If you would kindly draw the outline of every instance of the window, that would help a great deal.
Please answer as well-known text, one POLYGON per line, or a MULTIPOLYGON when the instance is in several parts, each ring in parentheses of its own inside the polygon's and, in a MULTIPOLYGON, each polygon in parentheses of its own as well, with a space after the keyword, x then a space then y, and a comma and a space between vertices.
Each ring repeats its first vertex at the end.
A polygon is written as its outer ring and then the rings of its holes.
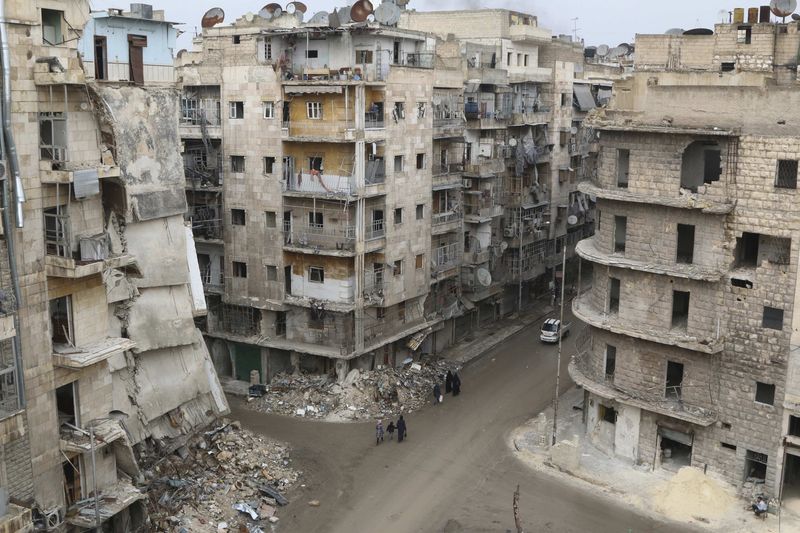
POLYGON ((241 35, 234 35, 233 34, 232 39, 233 44, 240 44, 241 41, 240 36, 241 35))
POLYGON ((616 347, 611 345, 606 345, 605 366, 605 377, 610 380, 614 378, 616 363, 616 347))
POLYGON ((751 44, 752 30, 751 26, 738 26, 737 31, 737 44, 751 44))
POLYGON ((630 149, 617 149, 617 186, 620 188, 627 188, 629 180, 630 149))
POLYGON ((424 219, 424 204, 417 204, 416 207, 416 220, 420 220, 424 219))
POLYGON ((741 288, 752 289, 754 285, 752 281, 744 279, 731 278, 731 285, 735 287, 741 288))
POLYGON ((667 368, 665 392, 665 397, 669 399, 680 399, 682 392, 682 384, 684 373, 684 365, 678 362, 668 361, 667 364, 667 368))
POLYGON ((373 61, 373 54, 372 50, 355 50, 355 64, 371 64, 373 61))
POLYGON ((94 36, 93 40, 94 50, 94 61, 95 79, 99 80, 103 80, 107 79, 107 38, 104 36, 94 36))
POLYGON ((693 225, 677 224, 677 243, 676 262, 679 263, 691 264, 693 261, 693 254, 695 235, 695 226, 693 225))
POLYGON ((231 172, 236 173, 241 173, 245 172, 245 156, 231 156, 231 172))
POLYGON ((610 423, 615 425, 617 418, 617 411, 610 407, 606 406, 602 404, 598 404, 598 418, 602 421, 610 423))
POLYGON ((756 382, 755 402, 762 404, 769 405, 774 405, 775 391, 775 385, 760 382, 756 382))
POLYGON ((66 118, 62 112, 44 112, 39 114, 40 142, 40 156, 42 160, 57 161, 67 161, 67 125, 66 118))
POLYGON ((246 224, 246 211, 243 209, 233 208, 235 209, 231 209, 231 223, 234 225, 242 225, 242 226, 246 224))
POLYGON ((58 45, 64 43, 63 29, 63 11, 48 9, 41 9, 42 24, 43 42, 46 45, 58 45))
POLYGON ((527 54, 526 53, 523 57, 523 66, 527 67, 528 65, 528 61, 529 55, 527 54))
POLYGON ((261 42, 261 48, 259 51, 259 53, 264 56, 260 58, 266 62, 272 60, 272 46, 271 39, 266 39, 261 42))
POLYGON ((423 153, 420 153, 416 154, 416 167, 418 170, 426 168, 425 167, 425 154, 423 153))
POLYGON ((308 164, 310 170, 316 170, 322 172, 323 170, 323 158, 320 156, 313 156, 308 158, 308 164))
POLYGON ((306 55, 307 58, 311 59, 315 59, 319 57, 318 54, 318 50, 307 50, 306 55))
POLYGON ((797 189, 798 160, 779 160, 777 163, 777 169, 775 183, 775 188, 782 188, 797 189))
POLYGON ((403 156, 401 155, 395 155, 394 158, 394 171, 397 172, 403 172, 403 156))
POLYGON ((61 257, 72 258, 71 244, 69 239, 67 206, 63 205, 50 208, 44 209, 44 231, 46 250, 47 255, 55 255, 61 257))
POLYGON ((274 102, 263 102, 263 119, 275 119, 275 106, 274 102))
POLYGON ((308 325, 310 329, 319 330, 324 330, 324 316, 317 310, 313 308, 309 310, 309 320, 308 325))
POLYGON ((789 419, 788 435, 800 437, 800 417, 795 416, 790 414, 789 419))
POLYGON ((229 104, 229 119, 244 119, 244 102, 240 101, 230 101, 229 104))
POLYGON ((315 101, 315 102, 306 102, 307 112, 307 118, 310 119, 318 120, 322 119, 322 102, 315 101))
POLYGON ((765 481, 766 475, 768 460, 768 455, 760 453, 750 450, 746 450, 745 463, 745 480, 749 479, 765 481))
POLYGON ((567 93, 561 93, 561 107, 565 107, 568 105, 568 101, 569 102, 567 93))
POLYGON ((276 212, 270 211, 266 211, 265 214, 266 227, 269 228, 276 228, 277 224, 276 212))
POLYGON ((397 121, 405 118, 405 111, 404 102, 394 102, 393 117, 396 122, 397 121))
POLYGON ((720 442, 721 447, 734 451, 736 451, 737 447, 735 445, 728 443, 724 442, 720 442))
POLYGON ((286 334, 286 311, 276 311, 275 330, 276 336, 280 337, 284 337, 286 334))
POLYGON ((722 147, 715 141, 694 141, 686 147, 682 155, 680 186, 693 192, 697 192, 700 186, 713 183, 720 180, 722 173, 722 147))
POLYGON ((394 261, 393 266, 393 273, 396 277, 402 275, 403 265, 403 261, 401 260, 403 259, 394 261))
POLYGON ((783 319, 784 311, 781 309, 764 306, 763 310, 762 327, 770 329, 779 330, 783 330, 783 319))
POLYGON ((735 62, 722 62, 721 65, 721 71, 724 72, 731 72, 735 70, 735 62))
POLYGON ((673 300, 672 311, 671 328, 686 329, 688 324, 690 293, 687 291, 679 291, 675 290, 673 293, 673 300))
POLYGON ((516 62, 517 66, 521 65, 522 63, 522 55, 521 53, 517 53, 516 58, 516 62))
POLYGON ((60 297, 49 301, 49 308, 51 328, 51 337, 53 344, 67 344, 76 342, 73 335, 71 295, 60 297))
POLYGON ((422 269, 424 266, 424 254, 417 254, 415 257, 415 268, 418 269, 422 269))
POLYGON ((620 280, 616 278, 609 278, 609 314, 615 314, 619 312, 620 296, 620 280))
POLYGON ((234 261, 232 262, 233 270, 233 276, 237 278, 247 278, 247 264, 244 262, 234 261))
POLYGON ((394 225, 398 225, 402 224, 403 220, 403 208, 395 208, 394 213, 394 225))
POLYGON ((614 238, 614 253, 624 253, 626 248, 626 239, 627 217, 623 216, 614 216, 615 223, 614 238))
POLYGON ((737 239, 736 246, 736 266, 741 267, 753 267, 757 266, 759 250, 759 245, 760 235, 753 233, 743 232, 742 237, 737 239))
POLYGON ((420 119, 424 119, 426 111, 426 102, 417 102, 417 118, 420 119))
POLYGON ((276 161, 275 157, 266 156, 268 157, 263 157, 263 173, 266 175, 272 174, 274 170, 275 161, 276 161))
POLYGON ((507 55, 507 60, 506 62, 507 66, 511 66, 512 59, 513 55, 511 52, 508 52, 507 55))
POLYGON ((267 281, 277 281, 277 266, 273 265, 266 265, 266 275, 267 281))
POLYGON ((406 320, 406 303, 405 301, 398 303, 398 318, 401 322, 405 322, 406 320))
POLYGON ((322 267, 311 266, 309 269, 309 281, 315 283, 324 283, 324 268, 322 267))
POLYGON ((324 214, 321 212, 312 212, 314 211, 308 213, 308 223, 309 227, 313 228, 322 229, 324 226, 324 214))

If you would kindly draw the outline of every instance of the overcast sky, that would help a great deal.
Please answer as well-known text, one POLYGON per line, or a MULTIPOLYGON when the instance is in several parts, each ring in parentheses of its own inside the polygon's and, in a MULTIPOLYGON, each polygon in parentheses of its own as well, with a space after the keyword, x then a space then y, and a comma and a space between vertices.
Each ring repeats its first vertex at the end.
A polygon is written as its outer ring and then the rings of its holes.
MULTIPOLYGON (((622 42, 633 42, 635 33, 662 33, 671 28, 711 27, 723 18, 727 21, 728 11, 737 6, 756 6, 759 2, 744 2, 713 0, 528 0, 524 1, 498 0, 411 0, 408 7, 422 11, 433 10, 487 8, 493 7, 520 10, 537 15, 540 26, 551 30, 554 34, 565 33, 571 34, 575 23, 572 19, 577 18, 578 36, 585 39, 586 45, 608 44, 614 46, 622 42)), ((137 0, 141 2, 152 2, 154 9, 164 9, 168 20, 185 23, 181 27, 186 33, 179 40, 178 49, 191 47, 190 35, 200 26, 200 20, 204 12, 211 7, 222 7, 226 13, 226 24, 248 12, 257 13, 267 0, 248 0, 137 0)), ((309 9, 308 18, 315 12, 344 6, 348 0, 304 0, 309 9)), ((109 7, 128 7, 128 1, 112 0, 91 0, 94 9, 105 9, 109 7)), ((372 0, 375 6, 379 5, 380 0, 372 0)), ((287 0, 278 3, 287 4, 287 0)))

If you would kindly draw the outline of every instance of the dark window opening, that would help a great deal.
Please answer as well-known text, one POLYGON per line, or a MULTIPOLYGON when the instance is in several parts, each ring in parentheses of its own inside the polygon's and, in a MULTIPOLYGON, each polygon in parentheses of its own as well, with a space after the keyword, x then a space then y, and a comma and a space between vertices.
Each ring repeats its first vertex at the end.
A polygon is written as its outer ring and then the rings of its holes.
POLYGON ((236 173, 241 173, 245 172, 245 156, 239 156, 233 155, 235 156, 231 156, 231 172, 236 173))
POLYGON ((788 434, 792 436, 796 436, 800 437, 800 417, 795 416, 790 414, 789 421, 788 434))
POLYGON ((267 281, 277 281, 278 276, 277 275, 277 266, 273 265, 267 265, 266 268, 266 277, 267 281))
POLYGON ((598 404, 598 416, 600 420, 613 424, 616 424, 617 418, 617 412, 614 408, 606 406, 602 404, 598 404))
POLYGON ((670 431, 665 428, 658 428, 661 435, 660 447, 661 451, 662 468, 673 469, 691 465, 692 447, 692 436, 678 432, 670 431))
POLYGON ((229 104, 229 119, 244 119, 244 101, 230 101, 229 104))
POLYGON ((309 316, 308 325, 310 329, 319 330, 324 330, 324 316, 321 311, 314 309, 309 309, 309 316))
POLYGON ((752 28, 749 26, 738 26, 737 31, 737 44, 751 44, 752 36, 752 28))
POLYGON ((609 278, 609 313, 614 314, 619 313, 620 295, 620 280, 616 278, 609 278))
POLYGON ((735 70, 735 62, 722 62, 721 65, 721 71, 724 72, 731 72, 735 70))
POLYGON ((306 57, 310 59, 315 59, 319 57, 318 50, 307 50, 306 57))
POLYGON ((95 79, 99 80, 103 80, 107 79, 107 40, 105 36, 94 36, 94 59, 95 79))
POLYGON ((65 423, 73 425, 78 425, 78 409, 76 400, 77 398, 77 380, 59 387, 56 390, 56 396, 58 419, 59 427, 65 423))
POLYGON ((386 309, 382 307, 378 307, 377 309, 376 307, 376 318, 380 320, 384 319, 386 315, 386 309))
POLYGON ((276 228, 277 223, 276 212, 271 211, 267 211, 266 213, 265 211, 265 217, 266 227, 269 228, 276 228))
POLYGON ((246 211, 243 209, 239 209, 233 208, 235 209, 231 209, 231 221, 232 225, 242 225, 242 226, 246 224, 246 211))
POLYGON ((617 186, 620 188, 627 188, 629 181, 630 154, 630 150, 626 149, 617 149, 617 186))
POLYGON ((46 45, 58 45, 64 43, 63 29, 64 11, 48 9, 41 9, 43 43, 46 45))
POLYGON ((733 427, 732 426, 731 424, 726 422, 722 422, 722 428, 724 429, 729 430, 733 427))
POLYGON ((403 223, 403 209, 401 208, 395 208, 394 213, 394 224, 398 225, 403 223))
POLYGON ((783 330, 783 325, 784 311, 781 309, 769 307, 765 306, 763 309, 762 326, 764 328, 779 330, 783 330))
POLYGON ((72 319, 71 296, 63 296, 49 301, 49 308, 51 327, 51 337, 53 344, 74 344, 72 325, 72 319))
POLYGON ((676 262, 690 264, 693 262, 693 254, 695 239, 695 226, 693 225, 677 224, 677 253, 676 262))
POLYGON ((616 347, 611 345, 606 345, 605 375, 607 379, 613 379, 615 373, 616 361, 616 347))
POLYGON ((247 278, 247 265, 245 262, 233 261, 232 265, 233 267, 233 276, 239 278, 247 278))
POLYGON ((665 391, 665 397, 668 399, 680 400, 682 393, 682 383, 684 375, 684 364, 672 361, 667 361, 667 369, 665 391))
POLYGON ((735 451, 737 450, 737 446, 734 445, 729 443, 724 442, 720 442, 721 447, 735 451))
POLYGON ((263 157, 263 170, 264 174, 272 174, 274 170, 274 167, 276 159, 275 157, 263 157))
POLYGON ((768 461, 768 455, 756 452, 751 450, 747 450, 745 458, 745 469, 744 474, 745 480, 761 481, 765 481, 768 461))
POLYGON ((756 267, 757 265, 759 248, 759 234, 744 232, 740 238, 737 238, 735 254, 736 256, 736 266, 741 267, 756 267))
POLYGON ((313 156, 308 158, 309 169, 318 171, 323 172, 323 158, 319 156, 313 156))
POLYGON ((81 474, 80 470, 82 463, 79 456, 71 461, 64 461, 62 465, 64 477, 64 484, 66 503, 69 506, 82 499, 81 482, 81 474))
POLYGON ((731 278, 731 285, 736 287, 743 288, 752 289, 754 285, 752 281, 744 279, 731 278))
POLYGON ((423 153, 420 153, 416 154, 416 168, 419 169, 424 169, 425 167, 425 154, 423 153))
POLYGON ((276 336, 283 337, 286 335, 286 311, 276 311, 276 319, 275 326, 276 336))
POLYGON ((421 221, 424 217, 424 204, 417 204, 416 207, 416 219, 421 221))
POLYGON ((690 293, 686 291, 673 291, 673 298, 672 313, 671 328, 686 329, 688 324, 689 309, 690 301, 690 293))
POLYGON ((241 35, 233 35, 232 40, 233 44, 240 44, 241 41, 240 36, 241 35))
POLYGON ((403 156, 401 155, 395 155, 394 158, 394 171, 397 172, 402 172, 403 170, 403 156))
POLYGON ((614 240, 614 252, 620 253, 624 253, 626 248, 627 217, 621 216, 614 216, 615 223, 614 240))
POLYGON ((756 382, 755 402, 767 405, 774 405, 775 391, 775 385, 760 382, 756 382))
POLYGON ((722 172, 721 165, 721 150, 718 144, 712 141, 695 141, 685 148, 682 158, 680 187, 696 192, 701 185, 712 183, 719 180, 722 172))
POLYGON ((311 266, 309 269, 309 281, 316 283, 324 283, 324 268, 320 267, 311 266))
POLYGON ((315 212, 313 211, 308 213, 308 223, 309 227, 317 229, 322 229, 324 226, 324 214, 321 212, 315 212))
POLYGON ((777 169, 775 181, 775 188, 782 188, 797 189, 798 160, 779 160, 777 164, 777 169))

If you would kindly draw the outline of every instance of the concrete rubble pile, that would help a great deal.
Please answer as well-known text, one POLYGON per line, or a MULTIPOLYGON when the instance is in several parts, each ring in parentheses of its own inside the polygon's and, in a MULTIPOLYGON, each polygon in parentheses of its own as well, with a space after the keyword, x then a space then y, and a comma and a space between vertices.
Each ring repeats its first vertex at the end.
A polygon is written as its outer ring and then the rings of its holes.
POLYGON ((302 473, 292 468, 288 446, 255 435, 241 428, 238 422, 223 421, 219 426, 212 430, 196 435, 174 453, 145 471, 149 509, 153 531, 184 533, 199 531, 259 532, 269 528, 269 524, 278 522, 277 508, 289 502, 283 495, 296 484, 302 473))
POLYGON ((260 411, 302 417, 324 419, 331 421, 349 421, 388 418, 415 411, 433 400, 433 388, 436 383, 440 384, 443 394, 445 377, 447 370, 456 371, 457 367, 452 362, 438 360, 422 363, 407 364, 401 368, 380 368, 371 371, 351 370, 340 383, 328 375, 281 374, 274 377, 271 383, 263 388, 263 397, 252 398, 251 407, 260 411))

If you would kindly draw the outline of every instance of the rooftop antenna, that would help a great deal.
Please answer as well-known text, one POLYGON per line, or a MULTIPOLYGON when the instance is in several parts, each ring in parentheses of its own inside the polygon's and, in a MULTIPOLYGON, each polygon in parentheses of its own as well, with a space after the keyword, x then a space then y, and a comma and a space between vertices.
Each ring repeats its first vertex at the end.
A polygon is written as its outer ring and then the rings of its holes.
POLYGON ((782 18, 782 22, 785 22, 785 17, 792 15, 797 8, 797 0, 771 0, 770 7, 771 12, 777 17, 782 18))
POLYGON ((718 17, 720 21, 721 24, 729 23, 731 22, 732 12, 724 9, 720 9, 718 12, 718 17))
POLYGON ((576 18, 571 19, 573 23, 573 27, 572 31, 573 35, 573 39, 576 43, 578 40, 578 31, 582 28, 578 28, 578 23, 579 17, 574 17, 576 18))
POLYGON ((220 7, 216 7, 208 10, 203 16, 201 20, 201 28, 211 28, 218 24, 222 23, 224 20, 224 12, 220 7))

